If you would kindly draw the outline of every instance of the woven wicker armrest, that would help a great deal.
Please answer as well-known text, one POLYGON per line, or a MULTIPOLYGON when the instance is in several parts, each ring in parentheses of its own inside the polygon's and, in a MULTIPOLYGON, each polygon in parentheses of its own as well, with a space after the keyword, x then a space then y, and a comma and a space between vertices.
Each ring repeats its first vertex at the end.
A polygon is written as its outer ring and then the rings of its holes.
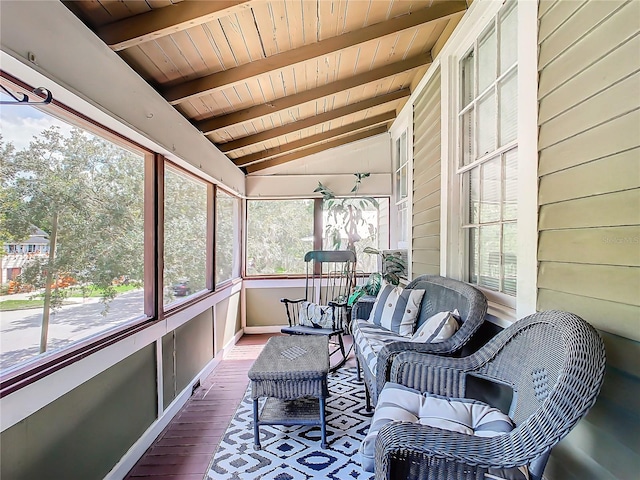
MULTIPOLYGON (((469 466, 485 468, 508 468, 525 465, 543 451, 543 447, 526 449, 516 440, 517 430, 494 437, 482 437, 464 434, 414 423, 394 421, 382 427, 377 437, 375 451, 376 479, 388 479, 391 458, 412 464, 414 469, 423 468, 427 470, 433 469, 434 463, 441 463, 440 472, 446 472, 446 476, 438 477, 443 478, 465 479, 472 472, 469 466)), ((411 475, 412 478, 424 478, 419 475, 411 475)))
POLYGON ((396 356, 389 370, 389 376, 384 382, 380 382, 381 386, 378 391, 378 395, 387 381, 398 383, 422 392, 428 392, 439 395, 455 397, 462 397, 464 393, 464 379, 466 372, 472 370, 476 364, 471 357, 457 358, 413 352, 402 352, 396 356))
MULTIPOLYGON (((458 343, 451 338, 443 342, 433 343, 399 342, 394 342, 383 347, 378 354, 377 360, 376 381, 377 392, 379 393, 386 382, 390 380, 391 371, 393 362, 400 354, 407 353, 414 353, 419 355, 415 361, 419 363, 432 363, 437 360, 430 358, 427 358, 423 355, 444 355, 451 354, 458 350, 458 343)), ((450 357, 444 357, 445 359, 450 357)))
POLYGON ((361 319, 365 320, 369 318, 375 302, 376 298, 375 296, 365 295, 360 297, 357 302, 353 305, 352 310, 352 319, 361 319))

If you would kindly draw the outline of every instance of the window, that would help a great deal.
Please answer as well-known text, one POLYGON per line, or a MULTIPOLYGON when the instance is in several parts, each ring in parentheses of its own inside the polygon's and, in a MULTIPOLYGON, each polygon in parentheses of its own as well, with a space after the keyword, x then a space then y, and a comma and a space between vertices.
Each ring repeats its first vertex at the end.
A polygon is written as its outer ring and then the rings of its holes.
POLYGON ((177 169, 167 165, 165 170, 164 227, 164 304, 169 305, 182 300, 206 288, 207 236, 207 184, 177 169))
POLYGON ((303 259, 306 252, 314 249, 314 200, 247 200, 247 236, 246 269, 247 275, 305 274, 305 265, 303 259))
POLYGON ((517 185, 518 174, 517 107, 517 2, 507 3, 462 59, 459 66, 460 89, 458 118, 459 160, 456 171, 463 188, 463 212, 461 224, 464 240, 466 256, 464 268, 467 281, 503 295, 504 304, 512 305, 517 292, 517 185))
POLYGON ((258 275, 272 275, 303 274, 307 271, 303 258, 306 252, 320 248, 330 250, 344 249, 348 246, 346 217, 349 208, 357 209, 354 235, 358 240, 355 244, 358 261, 358 270, 364 272, 378 271, 376 256, 361 253, 368 246, 380 249, 388 249, 388 222, 389 198, 364 199, 343 199, 339 198, 322 206, 322 200, 301 199, 297 200, 247 200, 247 233, 246 272, 247 276, 258 275))
POLYGON ((240 275, 239 266, 240 235, 239 220, 239 209, 240 203, 239 199, 230 195, 219 189, 216 189, 216 219, 215 242, 216 255, 215 256, 215 284, 217 285, 240 275))
POLYGON ((2 240, 11 254, 2 259, 3 292, 17 294, 2 302, 2 348, 0 367, 3 371, 40 355, 65 348, 96 334, 144 316, 144 224, 143 217, 145 159, 142 152, 70 125, 42 110, 20 105, 0 109, 1 138, 0 147, 3 165, 1 207, 3 214, 2 240))
POLYGON ((396 207, 398 216, 397 219, 397 246, 400 250, 408 248, 409 222, 408 216, 409 212, 409 168, 407 144, 407 131, 405 130, 398 139, 395 140, 394 162, 395 168, 395 187, 394 194, 396 207))
POLYGON ((377 256, 363 253, 365 247, 372 247, 376 249, 388 249, 388 238, 386 224, 387 218, 380 215, 388 210, 389 198, 363 198, 329 200, 323 204, 323 225, 322 244, 324 250, 335 250, 348 248, 348 231, 351 227, 349 223, 349 208, 353 212, 354 226, 354 235, 357 240, 354 244, 357 258, 357 271, 368 273, 378 271, 377 256), (339 209, 332 209, 332 205, 336 205, 339 209))

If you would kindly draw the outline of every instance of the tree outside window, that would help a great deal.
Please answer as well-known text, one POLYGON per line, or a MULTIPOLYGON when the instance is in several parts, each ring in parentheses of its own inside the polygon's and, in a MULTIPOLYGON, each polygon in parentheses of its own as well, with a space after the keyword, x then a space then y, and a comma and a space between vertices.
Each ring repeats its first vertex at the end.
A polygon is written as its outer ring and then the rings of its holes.
MULTIPOLYGON (((144 157, 78 128, 71 128, 39 112, 51 126, 32 138, 24 148, 15 148, 13 142, 0 141, 0 158, 2 165, 0 204, 1 209, 0 237, 5 244, 23 242, 35 231, 42 232, 50 244, 41 251, 28 253, 31 247, 25 247, 19 275, 10 282, 17 291, 26 292, 3 317, 2 369, 6 368, 42 353, 64 347, 88 336, 143 315, 143 203, 144 157)), ((3 268, 10 268, 11 255, 3 255, 3 268)))
POLYGON ((164 236, 164 305, 170 304, 190 296, 206 288, 206 277, 207 205, 207 185, 202 181, 168 165, 165 169, 164 236))

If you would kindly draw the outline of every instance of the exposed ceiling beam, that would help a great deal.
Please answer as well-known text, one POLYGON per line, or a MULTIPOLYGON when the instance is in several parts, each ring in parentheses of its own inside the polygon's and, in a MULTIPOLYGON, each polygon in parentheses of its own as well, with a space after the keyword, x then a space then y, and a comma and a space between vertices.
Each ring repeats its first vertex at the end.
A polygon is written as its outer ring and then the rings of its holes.
POLYGON ((253 173, 274 166, 283 164, 316 153, 359 140, 383 133, 387 132, 387 125, 357 133, 353 135, 341 138, 305 149, 253 164, 246 167, 247 173, 253 173))
POLYGON ((264 74, 292 65, 335 52, 359 44, 453 15, 467 8, 466 1, 451 0, 379 23, 320 41, 258 60, 233 68, 188 81, 171 87, 164 90, 163 95, 173 105, 201 95, 242 82, 249 78, 264 74))
POLYGON ((403 89, 394 92, 367 99, 362 101, 332 110, 310 117, 261 132, 224 143, 215 145, 222 151, 226 153, 251 145, 259 143, 300 130, 311 127, 348 115, 391 102, 397 101, 410 95, 410 89, 403 89))
POLYGON ((394 63, 348 78, 334 82, 290 96, 280 98, 267 103, 250 107, 246 109, 209 119, 199 121, 194 124, 204 135, 229 126, 254 120, 258 118, 280 112, 327 96, 389 77, 423 66, 428 65, 433 61, 429 54, 424 54, 394 63))
POLYGON ((208 22, 229 15, 230 11, 239 6, 248 7, 249 0, 233 0, 195 1, 185 0, 185 1, 137 15, 99 27, 96 33, 101 39, 115 51, 122 50, 134 46, 208 22))
POLYGON ((246 166, 252 163, 309 146, 327 140, 383 124, 385 124, 395 119, 396 115, 395 111, 391 111, 378 115, 334 129, 314 135, 276 147, 252 154, 237 158, 231 160, 237 166, 246 166))

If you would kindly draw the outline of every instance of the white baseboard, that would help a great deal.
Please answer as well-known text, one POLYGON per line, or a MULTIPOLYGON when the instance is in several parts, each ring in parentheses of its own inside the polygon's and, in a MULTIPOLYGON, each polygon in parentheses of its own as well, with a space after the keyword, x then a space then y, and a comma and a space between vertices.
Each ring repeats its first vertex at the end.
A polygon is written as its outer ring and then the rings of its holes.
POLYGON ((244 334, 262 334, 281 333, 281 328, 286 325, 279 325, 277 326, 258 326, 254 327, 246 326, 244 328, 244 334))
POLYGON ((221 358, 225 359, 224 358, 235 345, 242 336, 244 333, 242 329, 241 328, 234 336, 222 349, 221 354, 221 358))

